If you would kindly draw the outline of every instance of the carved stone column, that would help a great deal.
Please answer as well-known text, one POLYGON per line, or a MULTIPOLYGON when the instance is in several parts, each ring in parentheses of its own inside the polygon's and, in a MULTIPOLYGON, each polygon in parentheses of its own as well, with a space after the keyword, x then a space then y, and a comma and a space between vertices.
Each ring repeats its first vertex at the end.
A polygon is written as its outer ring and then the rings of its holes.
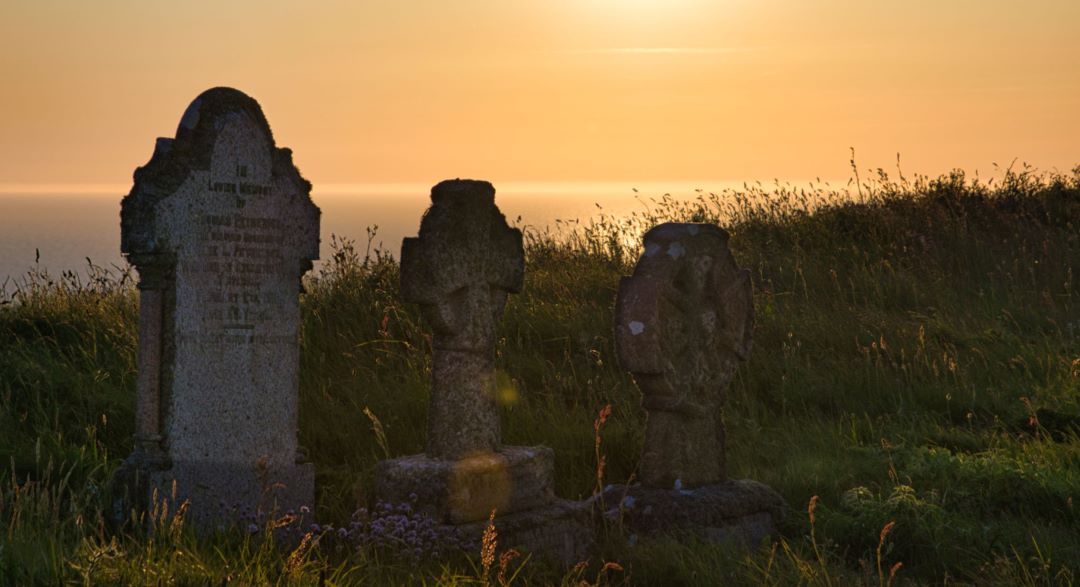
POLYGON ((144 457, 159 459, 163 458, 161 427, 161 380, 165 294, 169 272, 161 261, 140 258, 135 260, 140 277, 138 288, 140 305, 135 408, 135 452, 144 457))

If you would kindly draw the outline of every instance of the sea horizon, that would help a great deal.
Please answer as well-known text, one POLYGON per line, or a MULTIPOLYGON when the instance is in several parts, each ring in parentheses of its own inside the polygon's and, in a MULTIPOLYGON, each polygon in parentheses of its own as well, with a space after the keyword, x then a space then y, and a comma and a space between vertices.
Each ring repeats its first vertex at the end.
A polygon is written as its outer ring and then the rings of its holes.
MULTIPOLYGON (((43 269, 56 278, 68 270, 86 277, 90 264, 121 271, 127 264, 119 250, 120 229, 119 220, 120 200, 131 190, 131 185, 97 183, 75 184, 8 184, 0 184, 0 291, 11 291, 30 271, 43 269)), ((497 204, 511 224, 527 230, 559 230, 572 223, 587 223, 602 216, 620 216, 648 209, 653 201, 666 196, 679 200, 690 200, 709 192, 718 195, 745 190, 748 186, 770 191, 779 186, 844 190, 847 180, 812 180, 753 182, 723 180, 634 182, 630 181, 524 181, 495 183, 497 204)), ((330 254, 331 235, 355 241, 361 254, 368 246, 368 228, 376 229, 370 245, 396 256, 403 237, 416 235, 422 214, 429 204, 430 185, 419 182, 345 182, 313 184, 312 198, 322 210, 320 258, 325 260, 330 254)))

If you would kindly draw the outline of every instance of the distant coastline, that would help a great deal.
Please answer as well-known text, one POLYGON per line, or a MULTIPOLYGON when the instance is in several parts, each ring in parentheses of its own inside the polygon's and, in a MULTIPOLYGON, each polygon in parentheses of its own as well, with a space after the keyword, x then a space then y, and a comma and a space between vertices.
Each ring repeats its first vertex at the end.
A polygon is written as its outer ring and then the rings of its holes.
MULTIPOLYGON (((119 253, 119 207, 121 198, 130 190, 130 185, 108 184, 0 184, 0 284, 20 278, 37 265, 55 276, 69 270, 85 275, 88 265, 87 258, 96 265, 108 268, 127 265, 119 253)), ((670 194, 673 199, 690 200, 702 193, 742 190, 744 182, 726 181, 674 182, 496 182, 498 203, 510 222, 533 230, 558 229, 562 222, 585 222, 602 214, 617 215, 646 210, 651 200, 670 194)), ((362 250, 367 244, 367 228, 378 226, 373 244, 395 255, 403 237, 413 235, 429 202, 430 185, 411 183, 330 183, 313 185, 313 199, 322 209, 322 258, 326 258, 331 234, 357 241, 362 250)), ((811 180, 793 180, 782 183, 797 188, 811 185, 811 180)), ((845 180, 829 182, 829 186, 842 190, 845 180)), ((766 191, 774 184, 761 182, 766 191)), ((812 181, 817 186, 826 182, 812 181)))

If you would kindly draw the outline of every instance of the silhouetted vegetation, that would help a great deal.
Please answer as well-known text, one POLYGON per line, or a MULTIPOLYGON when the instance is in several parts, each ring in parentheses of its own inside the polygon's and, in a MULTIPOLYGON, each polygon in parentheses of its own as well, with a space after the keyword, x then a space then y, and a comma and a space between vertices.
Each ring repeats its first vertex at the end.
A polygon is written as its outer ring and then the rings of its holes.
MULTIPOLYGON (((896 583, 1073 584, 1080 565, 1080 263, 1080 171, 1064 176, 1010 170, 988 183, 957 173, 934 179, 891 180, 884 174, 850 187, 853 197, 831 187, 749 186, 739 193, 699 194, 694 199, 642 198, 643 213, 528 234, 525 290, 509 301, 498 348, 505 442, 546 445, 555 449, 558 494, 575 499, 590 496, 597 486, 593 419, 609 403, 613 410, 601 430, 605 483, 625 482, 635 471, 645 416, 632 380, 617 366, 612 345, 612 311, 619 276, 631 272, 643 230, 662 221, 716 222, 729 230, 736 259, 753 273, 757 319, 754 348, 728 392, 726 415, 730 475, 759 480, 777 489, 793 507, 780 537, 749 552, 690 541, 629 537, 612 527, 597 558, 568 572, 508 556, 501 566, 506 582, 567 584, 875 584, 896 583)), ((341 584, 496 584, 502 549, 447 561, 402 561, 381 548, 343 548, 320 532, 297 548, 276 548, 267 529, 236 529, 200 541, 172 514, 159 520, 152 535, 110 526, 109 477, 131 448, 137 301, 130 276, 97 270, 88 278, 31 273, 0 311, 0 583, 220 584, 224 583, 341 584)), ((422 451, 431 344, 417 308, 399 301, 397 263, 385 250, 358 251, 353 241, 336 240, 333 255, 307 283, 302 305, 301 443, 317 467, 317 518, 341 526, 367 502, 376 461, 422 451)))

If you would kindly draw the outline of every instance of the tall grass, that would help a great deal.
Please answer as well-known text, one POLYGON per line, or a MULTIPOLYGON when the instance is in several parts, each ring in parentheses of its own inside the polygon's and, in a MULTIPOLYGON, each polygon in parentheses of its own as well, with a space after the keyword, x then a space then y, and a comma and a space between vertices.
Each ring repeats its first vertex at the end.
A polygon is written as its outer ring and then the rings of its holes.
MULTIPOLYGON (((524 291, 509 300, 497 349, 505 442, 554 447, 558 495, 577 499, 595 492, 599 460, 607 483, 623 481, 635 474, 645 416, 631 380, 616 364, 612 340, 612 311, 618 278, 632 270, 644 229, 667 220, 719 223, 729 230, 736 259, 753 273, 757 319, 754 354, 734 378, 725 412, 730 473, 771 484, 794 506, 779 538, 748 553, 680 537, 653 539, 611 535, 590 565, 562 571, 531 560, 509 577, 516 583, 751 584, 879 585, 892 583, 1073 584, 1080 557, 1080 285, 1080 167, 1069 176, 1040 174, 1021 167, 984 182, 957 172, 938 178, 891 179, 882 171, 849 186, 749 185, 737 192, 699 193, 687 201, 668 196, 642 197, 638 214, 526 234, 527 273, 524 291), (612 408, 601 430, 594 418, 608 404, 612 408)), ((480 559, 405 563, 386 552, 342 550, 314 535, 301 552, 273 545, 272 534, 232 531, 201 539, 185 529, 135 535, 109 526, 108 479, 131 447, 136 301, 129 275, 99 270, 89 279, 33 273, 0 308, 0 511, 0 583, 74 582, 356 584, 383 583, 480 584, 498 574, 480 559)), ((398 266, 389 253, 335 240, 333 256, 307 282, 302 304, 301 443, 317 466, 317 517, 339 524, 367 503, 376 461, 423 450, 431 340, 417 310, 398 298, 398 266)))

